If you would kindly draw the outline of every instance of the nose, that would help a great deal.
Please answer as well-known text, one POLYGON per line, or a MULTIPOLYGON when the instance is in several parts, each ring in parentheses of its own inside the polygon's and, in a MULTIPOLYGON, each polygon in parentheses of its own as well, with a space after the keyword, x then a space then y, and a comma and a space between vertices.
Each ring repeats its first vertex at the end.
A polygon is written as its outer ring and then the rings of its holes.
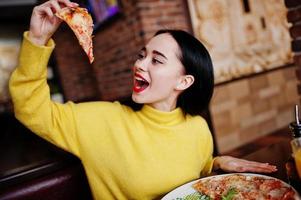
POLYGON ((148 64, 147 59, 142 59, 144 60, 137 60, 135 64, 135 67, 137 71, 147 72, 148 70, 148 64))

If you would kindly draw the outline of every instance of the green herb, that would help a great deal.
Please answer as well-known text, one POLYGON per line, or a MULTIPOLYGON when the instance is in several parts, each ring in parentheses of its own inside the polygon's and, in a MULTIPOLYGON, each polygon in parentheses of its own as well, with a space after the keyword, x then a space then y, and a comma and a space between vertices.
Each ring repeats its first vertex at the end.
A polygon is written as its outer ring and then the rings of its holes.
POLYGON ((188 195, 183 198, 177 198, 174 200, 211 200, 211 198, 209 196, 201 194, 197 192, 193 193, 188 195))
POLYGON ((205 195, 201 195, 200 200, 211 200, 211 198, 209 196, 205 195))
POLYGON ((184 200, 199 200, 201 196, 199 193, 195 192, 196 193, 193 193, 185 197, 184 200))
POLYGON ((236 193, 237 195, 237 192, 235 188, 230 188, 225 196, 223 194, 222 199, 223 200, 232 200, 232 198, 233 198, 236 193))

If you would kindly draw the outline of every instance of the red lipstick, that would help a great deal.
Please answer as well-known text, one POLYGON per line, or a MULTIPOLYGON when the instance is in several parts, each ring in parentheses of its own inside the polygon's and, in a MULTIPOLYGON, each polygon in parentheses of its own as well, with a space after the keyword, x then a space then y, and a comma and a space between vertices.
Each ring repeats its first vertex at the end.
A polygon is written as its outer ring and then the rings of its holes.
POLYGON ((139 93, 145 90, 149 85, 148 81, 142 76, 140 74, 136 73, 134 75, 134 81, 133 90, 135 93, 139 93))

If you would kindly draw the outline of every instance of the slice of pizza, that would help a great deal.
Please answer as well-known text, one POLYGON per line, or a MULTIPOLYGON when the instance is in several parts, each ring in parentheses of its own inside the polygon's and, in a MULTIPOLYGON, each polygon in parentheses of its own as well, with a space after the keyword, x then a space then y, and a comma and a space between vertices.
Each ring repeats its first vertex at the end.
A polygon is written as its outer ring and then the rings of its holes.
POLYGON ((294 200, 295 194, 294 190, 290 186, 286 185, 278 179, 271 178, 267 178, 262 176, 256 176, 234 175, 228 175, 230 176, 214 177, 205 179, 197 182, 193 186, 197 191, 206 196, 210 199, 215 200, 225 200, 223 199, 240 200, 242 199, 247 200, 263 199, 284 200, 294 200))
POLYGON ((58 17, 67 23, 72 30, 76 36, 80 44, 84 50, 88 57, 91 64, 94 60, 93 51, 92 37, 93 27, 93 21, 91 16, 88 12, 87 9, 78 7, 75 8, 71 7, 66 7, 57 12, 56 15, 58 17))

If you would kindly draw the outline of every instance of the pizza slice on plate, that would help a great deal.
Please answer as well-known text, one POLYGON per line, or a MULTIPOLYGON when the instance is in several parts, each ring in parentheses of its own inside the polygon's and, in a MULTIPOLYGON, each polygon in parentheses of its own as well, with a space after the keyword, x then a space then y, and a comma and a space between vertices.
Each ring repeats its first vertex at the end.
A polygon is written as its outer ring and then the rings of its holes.
POLYGON ((93 51, 92 37, 93 27, 93 21, 91 16, 87 11, 87 9, 78 7, 75 8, 71 7, 66 7, 57 12, 56 15, 58 17, 67 23, 72 30, 76 36, 80 44, 84 50, 88 57, 91 64, 94 60, 93 51))
POLYGON ((233 174, 235 175, 223 176, 218 176, 201 180, 194 184, 194 188, 199 192, 204 195, 213 200, 297 200, 295 191, 290 186, 283 182, 277 179, 271 177, 250 175, 233 174))

